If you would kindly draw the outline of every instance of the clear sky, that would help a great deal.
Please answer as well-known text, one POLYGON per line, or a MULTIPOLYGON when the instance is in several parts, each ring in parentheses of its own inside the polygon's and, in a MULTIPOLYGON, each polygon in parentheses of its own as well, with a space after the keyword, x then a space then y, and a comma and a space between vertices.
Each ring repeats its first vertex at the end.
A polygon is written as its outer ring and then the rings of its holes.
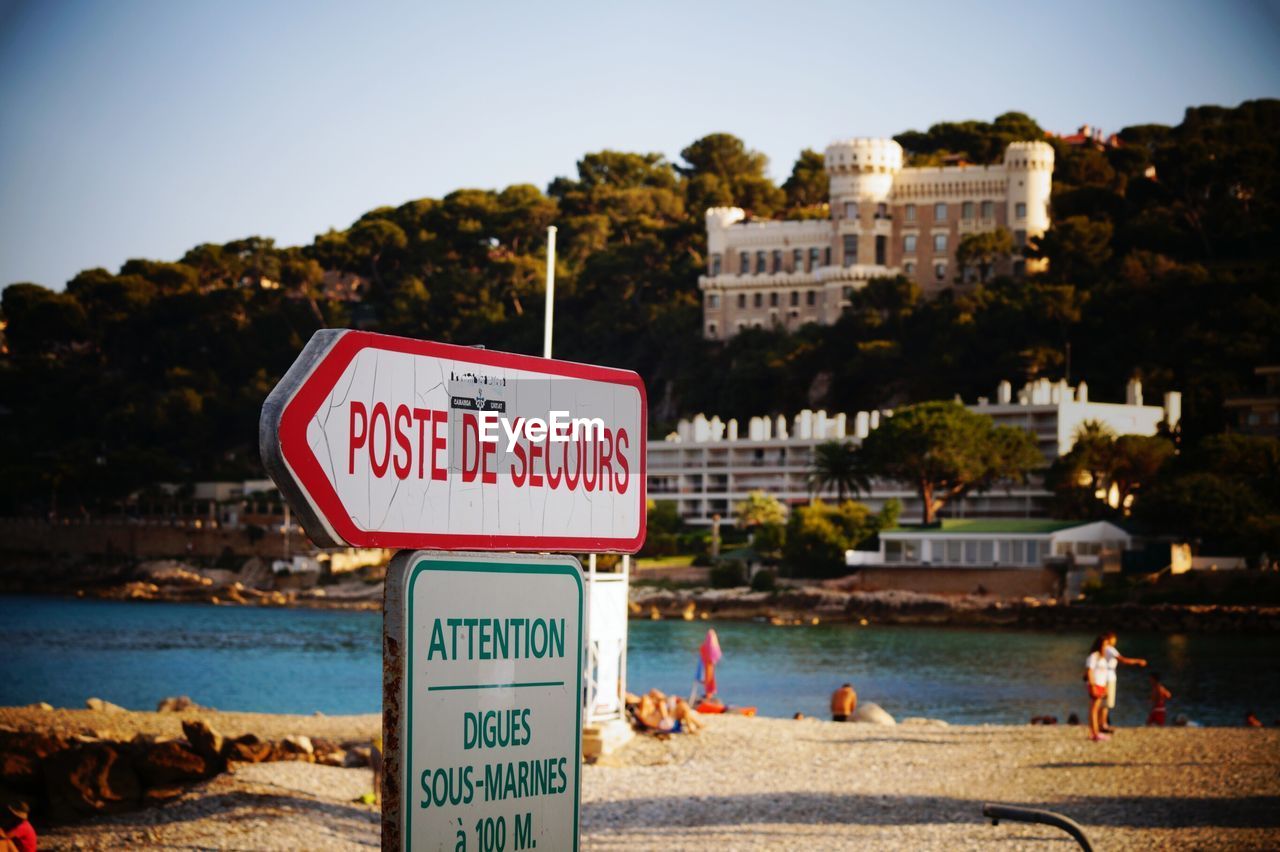
POLYGON ((552 2, 390 3, 0 0, 0 285, 24 279, 59 288, 83 267, 116 268, 129 257, 176 259, 196 243, 263 234, 285 245, 305 243, 330 227, 344 228, 366 210, 465 187, 497 187, 572 174, 581 154, 605 148, 662 152, 674 161, 686 144, 710 132, 729 131, 770 157, 773 177, 783 180, 800 150, 847 136, 889 135, 943 120, 988 119, 1010 108, 1027 112, 1047 128, 1067 132, 1086 122, 1111 130, 1133 123, 1178 123, 1186 107, 1280 96, 1280 2, 887 2, 552 2))

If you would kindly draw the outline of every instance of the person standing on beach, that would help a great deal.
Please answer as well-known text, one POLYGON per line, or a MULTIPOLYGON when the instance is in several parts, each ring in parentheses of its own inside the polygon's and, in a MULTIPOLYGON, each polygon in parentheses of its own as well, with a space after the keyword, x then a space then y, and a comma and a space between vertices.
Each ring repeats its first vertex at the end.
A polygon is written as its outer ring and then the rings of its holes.
POLYGON ((1098 741, 1109 739, 1109 735, 1102 731, 1102 722, 1103 704, 1107 694, 1107 686, 1110 670, 1104 651, 1106 644, 1106 634, 1095 639, 1085 663, 1085 680, 1090 701, 1089 714, 1089 735, 1091 740, 1098 741))
POLYGON ((1109 712, 1115 707, 1116 699, 1117 676, 1116 672, 1118 665, 1146 667, 1147 663, 1146 659, 1125 657, 1116 649, 1117 635, 1114 631, 1108 631, 1104 636, 1106 641, 1103 652, 1107 662, 1109 673, 1107 684, 1106 701, 1102 711, 1101 722, 1101 732, 1109 734, 1115 730, 1110 724, 1109 712))
POLYGON ((850 719, 856 707, 857 701, 856 693, 850 683, 845 683, 832 694, 831 707, 833 721, 840 722, 845 722, 850 719))

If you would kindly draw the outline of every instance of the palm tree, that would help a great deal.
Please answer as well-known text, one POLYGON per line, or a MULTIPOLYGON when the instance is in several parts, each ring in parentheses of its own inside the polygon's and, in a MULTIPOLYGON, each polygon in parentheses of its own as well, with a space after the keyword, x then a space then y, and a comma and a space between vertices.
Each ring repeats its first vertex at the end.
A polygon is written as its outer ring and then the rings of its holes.
POLYGON ((839 503, 844 501, 846 493, 855 494, 870 490, 870 476, 864 460, 857 448, 847 441, 831 441, 815 446, 813 465, 809 475, 809 484, 815 494, 829 487, 835 487, 839 503))

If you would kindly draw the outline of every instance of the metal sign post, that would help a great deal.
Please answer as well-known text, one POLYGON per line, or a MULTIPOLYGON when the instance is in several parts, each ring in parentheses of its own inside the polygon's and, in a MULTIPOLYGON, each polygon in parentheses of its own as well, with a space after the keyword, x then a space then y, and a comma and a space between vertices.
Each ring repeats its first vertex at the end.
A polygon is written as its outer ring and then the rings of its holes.
POLYGON ((384 612, 385 624, 383 722, 386 757, 383 823, 383 849, 554 850, 577 849, 583 688, 581 660, 585 622, 582 571, 573 557, 403 551, 395 557, 388 571, 384 612))
MULTIPOLYGON (((584 632, 588 630, 581 566, 571 557, 517 555, 509 551, 636 552, 645 539, 647 405, 643 381, 633 372, 347 330, 318 331, 264 404, 259 430, 262 461, 316 545, 397 548, 385 585, 383 670, 384 698, 383 849, 576 850, 584 691, 584 632)), ((592 707, 618 693, 620 671, 597 652, 592 676, 609 686, 593 693, 592 707)), ((625 656, 625 584, 622 580, 622 637, 625 656)))

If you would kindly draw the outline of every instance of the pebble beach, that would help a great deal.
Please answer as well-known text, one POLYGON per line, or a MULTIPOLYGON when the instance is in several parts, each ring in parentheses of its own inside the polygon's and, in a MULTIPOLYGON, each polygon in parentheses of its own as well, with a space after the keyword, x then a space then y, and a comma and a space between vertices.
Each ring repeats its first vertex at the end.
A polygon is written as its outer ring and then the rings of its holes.
MULTIPOLYGON (((895 849, 1076 848, 1058 829, 983 820, 981 804, 995 802, 1053 809, 1083 824, 1096 849, 1272 849, 1280 847, 1280 729, 1122 729, 1110 742, 1089 743, 1082 728, 1069 726, 949 726, 928 723, 888 726, 729 716, 710 717, 703 733, 663 739, 639 736, 623 749, 583 768, 581 823, 583 849, 895 849)), ((358 799, 370 789, 370 770, 285 761, 245 765, 191 787, 163 805, 53 827, 42 834, 42 849, 192 848, 238 850, 378 848, 379 813, 358 799)), ((380 725, 380 716, 289 716, 202 711, 188 714, 2 708, 0 726, 125 739, 138 733, 180 737, 183 718, 201 718, 229 736, 251 732, 270 737, 298 734, 346 739, 371 738, 380 725)))

